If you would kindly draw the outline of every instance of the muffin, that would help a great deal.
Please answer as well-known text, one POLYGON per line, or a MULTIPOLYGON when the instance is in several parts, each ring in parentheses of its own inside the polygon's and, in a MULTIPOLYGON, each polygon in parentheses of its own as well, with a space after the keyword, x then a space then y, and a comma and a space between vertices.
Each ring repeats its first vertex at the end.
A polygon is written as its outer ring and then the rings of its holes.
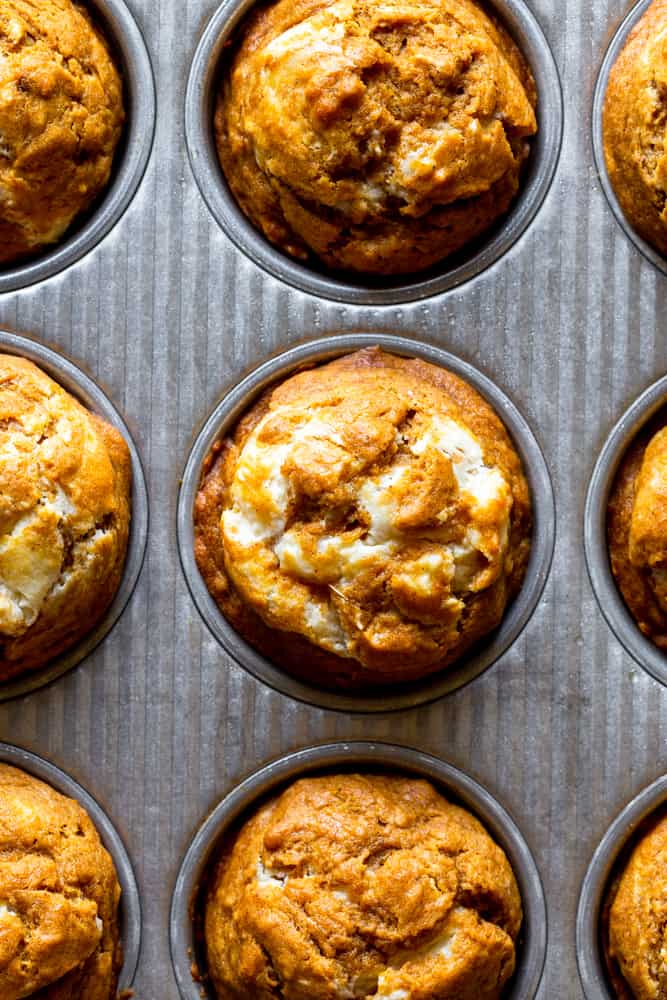
POLYGON ((609 178, 627 220, 643 239, 650 243, 663 255, 667 255, 667 0, 654 0, 633 31, 610 73, 603 114, 603 142, 609 178))
POLYGON ((81 5, 65 0, 2 0, 0 7, 0 265, 16 262, 59 240, 80 214, 89 208, 108 183, 124 119, 122 85, 107 44, 81 5))
POLYGON ((0 354, 0 681, 42 666, 82 638, 103 617, 118 588, 122 575, 129 533, 131 470, 129 448, 117 430, 89 411, 30 361, 0 354))
POLYGON ((360 686, 416 679, 444 668, 497 625, 523 580, 530 548, 531 510, 528 489, 521 462, 499 418, 475 390, 447 370, 422 361, 404 359, 372 347, 294 376, 266 392, 248 411, 227 439, 217 442, 207 459, 195 505, 195 555, 205 583, 224 615, 246 640, 290 673, 322 686, 360 686))
POLYGON ((118 911, 121 892, 114 865, 88 815, 78 803, 56 792, 53 788, 18 769, 0 763, 0 995, 3 1000, 115 1000, 121 953, 118 911))
POLYGON ((272 243, 293 257, 343 271, 398 276, 433 266, 480 236, 507 212, 518 191, 531 137, 536 131, 536 88, 527 62, 504 28, 470 0, 393 0, 380 4, 365 0, 282 0, 257 7, 243 24, 237 48, 222 82, 215 118, 217 149, 226 180, 244 212, 272 243))
POLYGON ((462 1000, 496 1000, 514 971, 516 941, 522 921, 521 898, 507 856, 471 814, 447 801, 428 782, 407 777, 345 774, 302 779, 261 807, 223 848, 205 897, 204 935, 207 969, 218 1000, 271 1000, 331 1000, 335 997, 363 1000, 438 1000, 447 996, 462 1000))
POLYGON ((659 1000, 667 990, 667 968, 665 961, 667 942, 667 815, 652 821, 640 837, 618 877, 613 882, 606 902, 603 933, 606 960, 615 994, 621 1000, 659 1000))
POLYGON ((654 424, 633 442, 622 462, 610 493, 607 523, 608 543, 612 573, 627 605, 642 632, 660 648, 667 650, 667 427, 662 415, 657 431, 654 424))

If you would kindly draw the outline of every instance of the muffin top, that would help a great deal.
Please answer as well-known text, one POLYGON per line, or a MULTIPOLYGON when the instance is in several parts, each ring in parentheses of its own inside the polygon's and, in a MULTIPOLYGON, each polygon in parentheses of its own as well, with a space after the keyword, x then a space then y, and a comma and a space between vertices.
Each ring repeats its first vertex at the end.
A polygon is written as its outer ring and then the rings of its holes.
POLYGON ((86 812, 77 802, 56 792, 53 788, 18 769, 0 763, 0 996, 6 1000, 114 1000, 121 959, 118 918, 120 889, 112 861, 86 812))
POLYGON ((301 779, 257 811, 226 846, 209 883, 205 909, 205 940, 209 973, 219 1000, 268 1000, 279 997, 285 1000, 410 1000, 452 997, 462 1000, 491 1000, 500 996, 515 967, 515 943, 522 920, 521 900, 515 878, 505 854, 470 813, 448 802, 426 781, 406 777, 348 774, 301 779))
POLYGON ((642 632, 662 649, 667 649, 667 425, 658 430, 640 434, 628 451, 621 465, 610 494, 608 513, 608 539, 612 572, 627 604, 642 632))
POLYGON ((104 614, 118 587, 122 575, 129 530, 131 462, 128 447, 118 431, 89 411, 30 361, 0 354, 0 681, 42 665, 85 635, 104 614))
POLYGON ((605 100, 603 121, 604 149, 610 180, 625 215, 636 231, 663 254, 667 256, 667 0, 654 0, 632 33, 611 71, 605 100))
POLYGON ((480 395, 456 376, 434 365, 368 349, 291 377, 265 394, 209 457, 195 508, 195 555, 210 591, 235 628, 277 663, 318 683, 358 684, 411 679, 442 668, 495 626, 523 578, 530 546, 530 501, 521 463, 501 422, 480 395))
POLYGON ((534 81, 524 59, 506 31, 469 0, 282 0, 256 9, 242 26, 240 43, 222 85, 215 121, 219 158, 228 181, 244 212, 269 240, 299 259, 317 258, 332 268, 379 274, 407 274, 433 265, 480 235, 507 210, 518 189, 520 171, 529 149, 526 139, 536 132, 534 81))
POLYGON ((667 994, 667 969, 664 958, 667 948, 667 819, 664 815, 651 825, 638 841, 621 873, 612 886, 608 902, 606 942, 606 950, 615 990, 620 1000, 658 1000, 667 994))
POLYGON ((107 184, 124 118, 121 81, 105 42, 80 5, 68 0, 2 0, 0 7, 0 263, 12 263, 59 239, 78 215, 86 209, 107 184))

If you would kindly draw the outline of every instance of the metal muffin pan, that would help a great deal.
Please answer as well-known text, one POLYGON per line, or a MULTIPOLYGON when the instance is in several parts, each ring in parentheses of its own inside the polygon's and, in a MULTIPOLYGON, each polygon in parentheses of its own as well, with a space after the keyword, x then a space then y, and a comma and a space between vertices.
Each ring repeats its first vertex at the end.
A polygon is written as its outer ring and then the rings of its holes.
POLYGON ((547 464, 531 428, 501 389, 475 368, 443 349, 404 337, 367 333, 352 333, 329 336, 294 347, 265 362, 224 395, 195 440, 181 480, 177 519, 178 541, 182 567, 195 604, 214 637, 235 660, 258 679, 286 695, 323 708, 352 712, 383 712, 414 707, 453 692, 476 677, 495 663, 518 637, 535 609, 547 580, 555 540, 555 513, 553 492, 547 464), (232 431, 240 417, 260 394, 270 386, 299 370, 363 348, 376 345, 395 354, 419 358, 450 370, 474 387, 490 404, 505 425, 522 460, 530 488, 534 521, 531 555, 523 586, 508 608, 500 626, 456 664, 418 682, 361 693, 337 692, 295 679, 258 652, 237 633, 216 605, 200 575, 194 556, 193 510, 201 479, 202 465, 214 443, 232 431))
POLYGON ((474 779, 446 762, 428 754, 404 747, 385 743, 353 741, 329 744, 303 749, 279 758, 253 774, 227 794, 200 827, 183 860, 173 893, 170 920, 171 956, 182 1000, 201 1000, 202 996, 215 1000, 213 992, 192 977, 192 967, 199 957, 199 946, 196 938, 194 916, 199 889, 206 877, 207 868, 223 838, 237 820, 258 805, 263 798, 299 778, 323 772, 387 770, 415 775, 432 781, 444 794, 476 815, 507 855, 516 876, 523 902, 524 920, 518 952, 516 973, 503 996, 510 1000, 531 1000, 536 994, 544 966, 547 938, 546 904, 539 872, 527 843, 515 822, 499 802, 474 779))
POLYGON ((643 256, 664 274, 667 274, 667 259, 654 248, 651 244, 644 240, 630 224, 622 209, 609 177, 604 153, 603 120, 604 105, 610 73, 614 64, 621 53, 631 33, 651 4, 653 0, 639 0, 623 20, 613 38, 605 54, 598 77, 593 98, 592 123, 593 151, 599 180, 611 210, 626 235, 643 256))
POLYGON ((202 195, 217 223, 241 251, 272 275, 305 292, 325 298, 362 305, 393 304, 421 299, 455 288, 491 266, 516 243, 537 214, 553 180, 559 156, 563 129, 563 102, 557 67, 541 26, 524 0, 490 0, 489 9, 509 29, 531 66, 538 90, 538 132, 531 142, 531 153, 518 196, 506 216, 470 248, 426 272, 392 279, 340 276, 314 265, 303 265, 270 243, 243 214, 227 184, 217 157, 214 130, 214 109, 225 53, 242 21, 258 0, 224 0, 205 28, 194 56, 187 88, 185 106, 186 138, 192 171, 202 195))
POLYGON ((90 654, 112 629, 122 614, 134 590, 142 568, 148 536, 148 495, 141 458, 128 428, 119 412, 101 388, 73 362, 38 341, 0 329, 0 353, 15 355, 31 360, 90 410, 100 415, 121 433, 129 448, 132 466, 132 500, 130 528, 126 560, 119 588, 107 612, 97 625, 77 643, 44 666, 4 682, 0 682, 0 702, 23 696, 49 683, 74 667, 90 654))
POLYGON ((576 930, 577 956, 580 977, 587 1000, 616 1000, 616 993, 609 983, 602 948, 600 922, 606 894, 620 857, 631 843, 639 826, 667 802, 667 777, 661 777, 640 793, 628 804, 612 823, 595 852, 583 882, 577 911, 576 930))
POLYGON ((75 220, 63 239, 26 262, 0 269, 0 294, 20 289, 55 275, 76 262, 96 246, 109 232, 121 218, 131 202, 144 174, 151 152, 155 123, 156 103, 155 86, 150 58, 142 35, 132 13, 123 0, 85 0, 85 6, 103 32, 122 77, 126 119, 108 186, 88 212, 79 220, 75 220))
POLYGON ((124 844, 110 817, 100 804, 76 780, 56 766, 34 753, 8 743, 0 743, 0 762, 17 768, 48 784, 62 794, 77 801, 87 812, 114 864, 121 889, 119 916, 120 932, 123 950, 123 962, 119 977, 119 991, 129 990, 132 986, 138 965, 141 946, 142 914, 139 892, 131 861, 124 844))
POLYGON ((606 523, 608 498, 619 466, 628 448, 639 432, 667 403, 667 374, 645 390, 626 411, 615 425, 605 443, 595 465, 587 494, 584 519, 584 539, 586 559, 591 584, 601 610, 611 629, 630 655, 657 680, 667 686, 667 656, 641 632, 614 580, 608 551, 606 523))

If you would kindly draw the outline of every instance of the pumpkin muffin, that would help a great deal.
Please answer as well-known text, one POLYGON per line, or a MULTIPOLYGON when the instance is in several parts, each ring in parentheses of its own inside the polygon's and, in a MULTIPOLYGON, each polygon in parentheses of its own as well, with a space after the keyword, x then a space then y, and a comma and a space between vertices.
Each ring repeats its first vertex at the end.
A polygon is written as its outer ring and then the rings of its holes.
POLYGON ((81 213, 88 209, 108 183, 124 119, 122 83, 106 43, 81 4, 66 0, 2 0, 0 7, 0 265, 15 263, 58 241, 81 213))
POLYGON ((609 550, 612 572, 624 599, 642 632, 660 648, 667 650, 667 427, 663 415, 659 422, 663 425, 656 430, 655 425, 639 435, 630 447, 620 467, 610 494, 607 525, 609 550))
POLYGON ((42 666, 84 637, 105 614, 118 588, 122 576, 129 533, 131 474, 131 460, 127 444, 116 429, 89 411, 29 360, 0 354, 0 681, 42 666))
POLYGON ((604 148, 609 178, 627 220, 643 239, 650 243, 663 255, 667 255, 667 0, 654 0, 633 31, 610 73, 603 114, 604 148))
POLYGON ((531 506, 522 464, 499 418, 475 390, 448 371, 426 362, 396 357, 374 347, 293 376, 267 392, 208 456, 195 506, 195 554, 202 576, 224 615, 245 639, 286 670, 317 685, 357 687, 417 679, 445 667, 499 624, 506 607, 521 585, 530 549, 531 506))
POLYGON ((480 236, 506 213, 517 194, 532 135, 536 132, 536 90, 528 64, 506 31, 470 0, 392 0, 379 4, 370 0, 282 0, 258 6, 243 24, 237 48, 223 79, 215 119, 218 152, 225 176, 243 211, 273 244, 294 257, 344 271, 383 275, 405 274, 433 266, 480 236))
POLYGON ((208 972, 218 1000, 331 1000, 335 997, 380 1000, 497 1000, 515 969, 515 944, 522 921, 521 898, 506 855, 471 814, 447 801, 426 781, 406 777, 346 774, 302 779, 260 808, 227 844, 213 872, 205 903, 204 933, 208 972))
POLYGON ((120 889, 113 863, 86 812, 77 802, 58 793, 53 788, 18 769, 0 763, 0 996, 5 1000, 115 1000, 121 953, 118 914, 120 889))
POLYGON ((654 820, 640 837, 621 872, 612 884, 605 908, 604 925, 605 954, 613 988, 619 1000, 658 1000, 667 994, 667 966, 664 961, 667 948, 667 817, 663 814, 661 818, 654 820))

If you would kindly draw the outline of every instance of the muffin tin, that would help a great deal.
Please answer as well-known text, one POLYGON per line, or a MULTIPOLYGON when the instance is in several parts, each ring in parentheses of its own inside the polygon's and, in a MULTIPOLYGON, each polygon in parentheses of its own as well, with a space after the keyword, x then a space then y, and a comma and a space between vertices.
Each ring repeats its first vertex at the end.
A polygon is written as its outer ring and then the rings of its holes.
POLYGON ((121 899, 119 913, 120 932, 123 951, 123 961, 119 976, 119 991, 128 990, 133 982, 139 960, 141 941, 141 904, 139 892, 132 865, 123 841, 110 818, 97 800, 70 776, 50 762, 31 752, 7 743, 0 743, 0 762, 17 768, 50 785, 62 794, 78 801, 88 814, 96 829, 104 846, 112 857, 121 889, 121 899))
POLYGON ((242 21, 258 0, 225 0, 216 11, 202 35, 195 53, 187 87, 185 113, 186 139, 191 166, 201 193, 215 219, 235 245, 269 273, 303 291, 330 299, 362 305, 394 304, 421 299, 449 290, 479 274, 502 256, 521 236, 537 213, 553 179, 559 155, 563 125, 563 103, 558 72, 548 43, 529 6, 522 0, 490 0, 489 9, 508 29, 523 51, 533 72, 540 97, 537 110, 538 134, 531 142, 531 152, 518 196, 506 217, 473 246, 421 275, 371 281, 336 275, 314 266, 301 264, 270 244, 241 211, 224 178, 217 155, 213 125, 214 106, 226 53, 242 21))
MULTIPOLYGON (((507 807, 530 846, 545 887, 549 943, 537 997, 581 997, 576 956, 583 965, 596 914, 590 908, 577 942, 574 923, 584 874, 614 815, 666 770, 667 693, 618 642, 599 610, 585 571, 583 527, 586 489, 605 440, 625 409, 667 369, 667 282, 618 227, 598 182, 590 131, 594 89, 607 46, 626 11, 609 0, 554 5, 542 0, 496 7, 512 28, 511 11, 529 10, 525 24, 538 24, 555 56, 566 105, 562 151, 549 189, 559 145, 560 87, 545 90, 543 113, 551 150, 521 240, 509 222, 507 253, 484 271, 470 260, 459 270, 395 287, 336 287, 315 271, 297 277, 282 256, 260 267, 226 238, 202 198, 187 161, 221 193, 207 127, 197 137, 203 99, 210 102, 216 62, 213 29, 241 11, 232 1, 216 14, 217 0, 130 0, 156 72, 159 104, 154 154, 128 214, 101 242, 107 223, 86 243, 86 228, 28 268, 0 274, 0 326, 36 336, 21 351, 51 344, 98 377, 128 421, 145 461, 152 516, 146 565, 122 621, 84 661, 57 682, 0 705, 0 736, 66 766, 104 803, 122 829, 136 870, 144 914, 142 956, 132 985, 138 997, 178 998, 169 952, 168 915, 181 864, 205 814, 268 760, 326 741, 360 739, 408 744, 473 776, 507 807), (360 330, 374 339, 403 336, 414 354, 427 344, 472 365, 513 400, 544 449, 556 496, 557 539, 551 576, 525 630, 484 675, 435 702, 397 712, 352 715, 305 705, 250 677, 208 632, 188 592, 179 562, 176 523, 180 476, 196 434, 224 391, 239 385, 245 372, 302 342, 360 330)), ((153 134, 152 82, 143 43, 125 49, 127 80, 144 81, 144 113, 131 116, 137 158, 122 206, 141 176, 153 134)), ((126 11, 120 0, 89 0, 102 17, 126 11)), ((89 223, 102 220, 121 174, 89 223)), ((594 979, 591 996, 605 996, 594 979)))
POLYGON ((261 365, 227 393, 209 417, 193 445, 181 481, 177 518, 178 543, 182 566, 192 597, 206 624, 225 650, 254 676, 284 694, 316 706, 350 712, 382 712, 415 707, 455 691, 488 669, 514 642, 528 622, 544 588, 552 558, 555 534, 555 517, 553 492, 546 462, 530 427, 506 395, 477 369, 444 350, 403 337, 368 333, 352 333, 330 336, 294 347, 261 365), (209 593, 195 562, 193 516, 194 506, 201 479, 202 465, 214 443, 228 434, 257 397, 273 383, 285 379, 298 370, 331 360, 337 356, 375 345, 399 355, 417 357, 450 370, 469 383, 487 400, 501 417, 522 460, 531 490, 534 523, 531 555, 522 589, 508 608, 500 626, 456 664, 417 683, 379 689, 371 693, 340 693, 295 679, 251 647, 230 625, 209 593))
POLYGON ((265 798, 299 777, 319 773, 385 771, 423 777, 435 784, 444 795, 472 812, 506 853, 515 873, 523 902, 524 922, 517 949, 517 971, 504 994, 508 1000, 533 1000, 541 977, 547 941, 546 905, 538 870, 527 844, 513 820, 501 805, 474 779, 435 757, 409 748, 384 743, 350 742, 323 745, 289 754, 270 763, 249 777, 226 796, 206 819, 189 847, 178 876, 173 896, 170 920, 171 955, 182 1000, 215 1000, 215 995, 192 976, 193 958, 201 974, 205 972, 205 961, 199 950, 196 926, 199 890, 206 878, 208 866, 225 835, 245 813, 250 813, 265 798))
POLYGON ((93 249, 119 221, 128 207, 141 181, 151 153, 155 122, 155 86, 150 58, 141 33, 132 13, 123 0, 87 0, 87 7, 109 43, 113 57, 123 77, 126 118, 124 133, 116 153, 109 185, 84 217, 75 221, 63 240, 26 261, 8 269, 0 269, 0 294, 20 289, 48 278, 68 267, 93 249))

